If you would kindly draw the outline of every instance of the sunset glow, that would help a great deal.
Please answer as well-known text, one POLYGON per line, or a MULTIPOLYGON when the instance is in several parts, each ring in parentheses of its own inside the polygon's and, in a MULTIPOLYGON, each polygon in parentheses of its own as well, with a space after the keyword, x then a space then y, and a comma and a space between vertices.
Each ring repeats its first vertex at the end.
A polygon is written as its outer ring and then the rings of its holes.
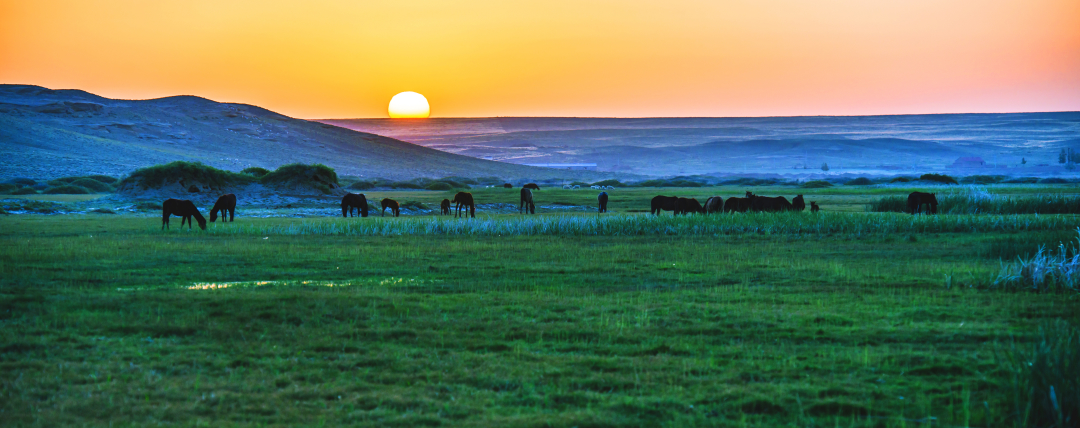
POLYGON ((438 100, 438 116, 716 116, 823 115, 1080 110, 1080 2, 1073 0, 959 0, 867 1, 863 0, 603 1, 446 1, 376 2, 328 1, 147 1, 0 0, 0 82, 82 89, 108 97, 141 99, 183 94, 257 105, 301 118, 386 117, 386 101, 406 87, 438 100))
POLYGON ((394 96, 390 101, 388 108, 388 115, 392 118, 428 118, 430 114, 430 107, 426 98, 422 95, 418 93, 409 91, 400 93, 394 96))

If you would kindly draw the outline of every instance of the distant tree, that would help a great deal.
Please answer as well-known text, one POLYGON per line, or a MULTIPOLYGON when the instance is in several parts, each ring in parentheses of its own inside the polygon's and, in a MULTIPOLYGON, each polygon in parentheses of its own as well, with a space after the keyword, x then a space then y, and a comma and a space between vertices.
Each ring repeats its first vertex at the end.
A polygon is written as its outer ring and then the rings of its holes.
POLYGON ((1068 155, 1067 150, 1063 148, 1059 154, 1058 158, 1058 162, 1062 164, 1066 163, 1068 159, 1068 155))
POLYGON ((1068 149, 1068 155, 1069 163, 1080 163, 1080 153, 1077 153, 1076 151, 1072 149, 1068 149))
POLYGON ((1025 164, 1027 163, 1025 158, 1022 157, 1022 161, 1021 164, 1025 164))
POLYGON ((821 170, 825 172, 829 171, 829 167, 826 162, 821 165, 821 170))

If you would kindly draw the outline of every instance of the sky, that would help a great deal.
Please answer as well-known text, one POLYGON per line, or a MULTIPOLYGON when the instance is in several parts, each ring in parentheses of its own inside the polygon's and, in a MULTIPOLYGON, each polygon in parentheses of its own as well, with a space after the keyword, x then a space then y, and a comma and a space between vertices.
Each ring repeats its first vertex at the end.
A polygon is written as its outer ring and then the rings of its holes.
POLYGON ((387 103, 398 92, 415 91, 427 96, 433 117, 551 116, 606 117, 671 117, 853 115, 1080 110, 1080 0, 638 0, 450 1, 442 0, 290 1, 0 0, 0 83, 34 84, 55 89, 80 89, 112 98, 143 99, 185 94, 221 101, 253 104, 298 118, 387 118, 387 103))

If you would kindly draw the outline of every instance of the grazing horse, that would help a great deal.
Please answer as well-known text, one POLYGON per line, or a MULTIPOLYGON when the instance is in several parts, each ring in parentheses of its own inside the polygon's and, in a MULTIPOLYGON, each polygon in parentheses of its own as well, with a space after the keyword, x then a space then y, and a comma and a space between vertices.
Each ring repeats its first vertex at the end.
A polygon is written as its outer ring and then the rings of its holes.
POLYGON ((192 226, 192 216, 200 223, 200 228, 206 230, 206 219, 201 215, 193 202, 189 200, 168 199, 162 203, 163 210, 162 225, 162 229, 168 228, 170 215, 182 216, 181 228, 186 221, 190 230, 192 226))
POLYGON ((528 213, 535 214, 535 208, 532 191, 526 186, 521 188, 520 195, 520 200, 519 213, 523 212, 528 213))
POLYGON ((234 213, 236 205, 236 198, 235 194, 227 194, 218 198, 210 212, 210 222, 215 222, 220 211, 223 222, 226 222, 226 211, 228 211, 229 218, 228 221, 234 221, 234 213))
POLYGON ((451 208, 451 203, 449 199, 443 199, 440 205, 441 210, 441 214, 448 215, 452 212, 450 212, 451 208))
POLYGON ((400 206, 398 202, 392 199, 388 198, 384 198, 381 202, 382 210, 382 216, 384 216, 387 208, 391 209, 392 216, 397 218, 400 214, 400 206))
POLYGON ((705 213, 704 207, 694 198, 678 198, 678 200, 675 212, 676 215, 682 214, 699 213, 705 213))
POLYGON ((730 197, 726 200, 724 204, 724 212, 747 212, 750 207, 750 202, 749 198, 730 197))
POLYGON ((607 212, 608 194, 605 192, 601 192, 598 196, 599 208, 599 212, 602 213, 607 212))
POLYGON ((524 184, 523 188, 535 190, 540 190, 540 187, 535 183, 529 183, 525 185, 524 184))
POLYGON ((936 214, 938 202, 934 193, 912 192, 908 198, 907 205, 908 209, 913 215, 922 212, 922 206, 928 204, 929 206, 928 214, 936 214))
POLYGON ((792 205, 785 197, 763 197, 755 195, 750 192, 746 192, 747 196, 750 201, 750 211, 759 212, 769 212, 788 211, 793 209, 792 205))
POLYGON ((505 188, 510 189, 508 188, 513 188, 513 185, 510 183, 504 183, 503 186, 505 188))
POLYGON ((673 197, 663 196, 656 196, 651 201, 651 214, 659 215, 661 211, 677 211, 678 201, 679 198, 672 196, 673 197))
POLYGON ((813 201, 809 204, 811 205, 811 209, 810 209, 812 213, 815 213, 820 211, 820 208, 815 201, 813 201))
POLYGON ((705 212, 706 214, 715 213, 719 213, 723 212, 724 202, 722 198, 718 196, 709 197, 704 205, 705 212))
POLYGON ((466 217, 467 219, 471 213, 471 218, 475 218, 475 202, 472 194, 467 192, 458 192, 454 197, 454 198, 451 202, 456 204, 457 217, 461 217, 461 211, 464 206, 465 209, 466 217))
POLYGON ((804 211, 805 208, 805 204, 804 200, 803 195, 800 194, 793 198, 791 202, 794 210, 799 211, 804 211))
POLYGON ((341 204, 342 212, 344 217, 352 216, 354 208, 358 209, 361 217, 368 217, 368 206, 366 196, 363 194, 358 194, 348 193, 343 198, 341 204))

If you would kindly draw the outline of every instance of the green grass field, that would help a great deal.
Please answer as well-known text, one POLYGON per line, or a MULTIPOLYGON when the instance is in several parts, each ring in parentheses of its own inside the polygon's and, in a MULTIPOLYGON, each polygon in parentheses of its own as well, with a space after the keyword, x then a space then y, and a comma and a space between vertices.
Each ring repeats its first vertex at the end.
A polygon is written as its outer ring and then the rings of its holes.
MULTIPOLYGON (((236 224, 211 224, 207 231, 160 228, 160 218, 127 215, 0 216, 0 418, 5 426, 109 425, 364 426, 874 426, 1016 426, 1017 418, 1002 361, 1013 345, 1033 343, 1039 327, 1058 320, 1080 324, 1080 295, 986 291, 1005 261, 1031 255, 1038 247, 1076 239, 1080 215, 945 215, 930 217, 865 212, 864 205, 880 195, 837 189, 806 189, 807 201, 835 197, 850 201, 842 212, 771 214, 656 219, 630 213, 656 194, 735 196, 734 189, 646 189, 612 193, 613 214, 498 215, 472 220, 414 218, 249 219, 240 207, 236 224)), ((541 195, 586 204, 596 191, 543 190, 541 195)), ((477 199, 496 199, 509 189, 476 189, 477 199)), ((444 192, 400 192, 421 200, 440 200, 444 192)), ((1048 186, 1045 193, 1072 193, 1048 186)))

